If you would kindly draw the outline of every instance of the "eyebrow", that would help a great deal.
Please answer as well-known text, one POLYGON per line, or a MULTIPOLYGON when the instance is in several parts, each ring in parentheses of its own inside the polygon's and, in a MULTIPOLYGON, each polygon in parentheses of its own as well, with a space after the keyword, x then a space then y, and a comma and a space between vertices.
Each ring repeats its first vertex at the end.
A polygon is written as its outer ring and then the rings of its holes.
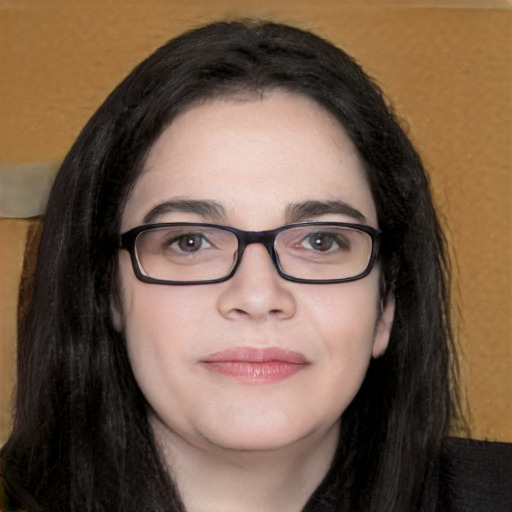
POLYGON ((318 201, 312 200, 303 202, 290 204, 286 210, 286 223, 292 223, 297 222, 327 214, 340 214, 348 216, 361 223, 365 223, 367 218, 358 210, 341 200, 327 201, 318 201))
POLYGON ((143 223, 146 224, 154 222, 158 217, 167 213, 176 212, 194 213, 206 217, 218 220, 226 218, 226 212, 224 207, 215 201, 203 200, 169 200, 154 207, 143 217, 143 223))
MULTIPOLYGON (((340 214, 350 216, 355 220, 362 223, 366 222, 365 216, 358 210, 341 200, 327 201, 322 201, 311 200, 302 202, 289 204, 286 209, 286 223, 293 223, 327 214, 340 214)), ((211 200, 170 200, 155 206, 144 216, 143 223, 148 224, 153 222, 160 216, 173 212, 193 213, 216 220, 224 220, 226 217, 226 209, 220 204, 211 200)))

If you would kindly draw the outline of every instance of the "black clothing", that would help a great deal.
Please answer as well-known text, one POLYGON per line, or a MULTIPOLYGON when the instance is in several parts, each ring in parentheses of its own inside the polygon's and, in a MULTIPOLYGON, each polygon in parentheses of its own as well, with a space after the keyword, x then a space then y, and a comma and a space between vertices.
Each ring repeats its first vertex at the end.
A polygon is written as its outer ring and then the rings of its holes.
POLYGON ((438 508, 438 512, 512 512, 512 443, 494 443, 450 438, 445 441, 442 453, 438 508))

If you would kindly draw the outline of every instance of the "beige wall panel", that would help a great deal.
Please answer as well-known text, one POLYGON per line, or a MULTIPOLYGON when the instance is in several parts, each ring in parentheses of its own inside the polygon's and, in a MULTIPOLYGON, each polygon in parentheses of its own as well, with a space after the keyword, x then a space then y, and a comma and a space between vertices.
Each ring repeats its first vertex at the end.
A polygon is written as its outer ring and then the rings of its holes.
POLYGON ((18 291, 23 262, 23 257, 28 223, 22 220, 8 219, 0 219, 0 444, 5 441, 10 427, 10 416, 12 393, 15 375, 16 321, 16 314, 18 291))
MULTIPOLYGON (((456 257, 456 287, 461 314, 460 331, 467 394, 472 413, 470 421, 474 437, 512 441, 512 372, 510 210, 511 149, 512 14, 510 1, 444 1, 348 2, 341 0, 208 1, 96 0, 4 0, 0 5, 0 163, 11 164, 60 161, 91 114, 110 91, 135 64, 163 42, 187 28, 219 18, 244 16, 269 17, 313 29, 344 47, 359 60, 384 88, 425 160, 456 257)), ((1 408, 5 411, 14 342, 16 285, 21 269, 21 246, 26 228, 23 221, 0 221, 2 329, 0 343, 1 408), (14 243, 12 250, 6 250, 6 243, 14 243)))

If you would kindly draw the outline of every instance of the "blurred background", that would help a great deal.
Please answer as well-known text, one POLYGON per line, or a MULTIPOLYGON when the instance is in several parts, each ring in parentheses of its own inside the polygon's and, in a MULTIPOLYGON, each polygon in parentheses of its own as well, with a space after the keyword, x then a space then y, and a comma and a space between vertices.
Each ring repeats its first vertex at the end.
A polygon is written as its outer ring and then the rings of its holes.
POLYGON ((430 175, 435 199, 451 245, 454 263, 454 308, 457 312, 463 390, 468 406, 467 413, 472 437, 512 442, 511 218, 512 76, 512 2, 508 0, 397 1, 333 0, 0 0, 0 446, 9 434, 15 376, 15 355, 19 286, 25 257, 28 276, 33 255, 27 249, 27 240, 37 239, 39 220, 55 170, 88 119, 118 82, 140 61, 161 44, 185 30, 214 20, 246 17, 272 19, 315 31, 348 51, 381 86, 423 158, 430 175))

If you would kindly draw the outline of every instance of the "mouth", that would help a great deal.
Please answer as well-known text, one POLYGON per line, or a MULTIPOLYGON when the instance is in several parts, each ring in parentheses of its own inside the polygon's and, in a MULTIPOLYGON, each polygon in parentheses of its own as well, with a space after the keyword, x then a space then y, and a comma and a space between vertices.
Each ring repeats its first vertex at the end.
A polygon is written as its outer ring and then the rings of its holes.
POLYGON ((286 379, 311 365, 304 355, 298 352, 286 350, 275 347, 266 348, 239 347, 225 350, 211 354, 202 360, 201 364, 210 371, 245 383, 256 384, 272 383, 286 379))

